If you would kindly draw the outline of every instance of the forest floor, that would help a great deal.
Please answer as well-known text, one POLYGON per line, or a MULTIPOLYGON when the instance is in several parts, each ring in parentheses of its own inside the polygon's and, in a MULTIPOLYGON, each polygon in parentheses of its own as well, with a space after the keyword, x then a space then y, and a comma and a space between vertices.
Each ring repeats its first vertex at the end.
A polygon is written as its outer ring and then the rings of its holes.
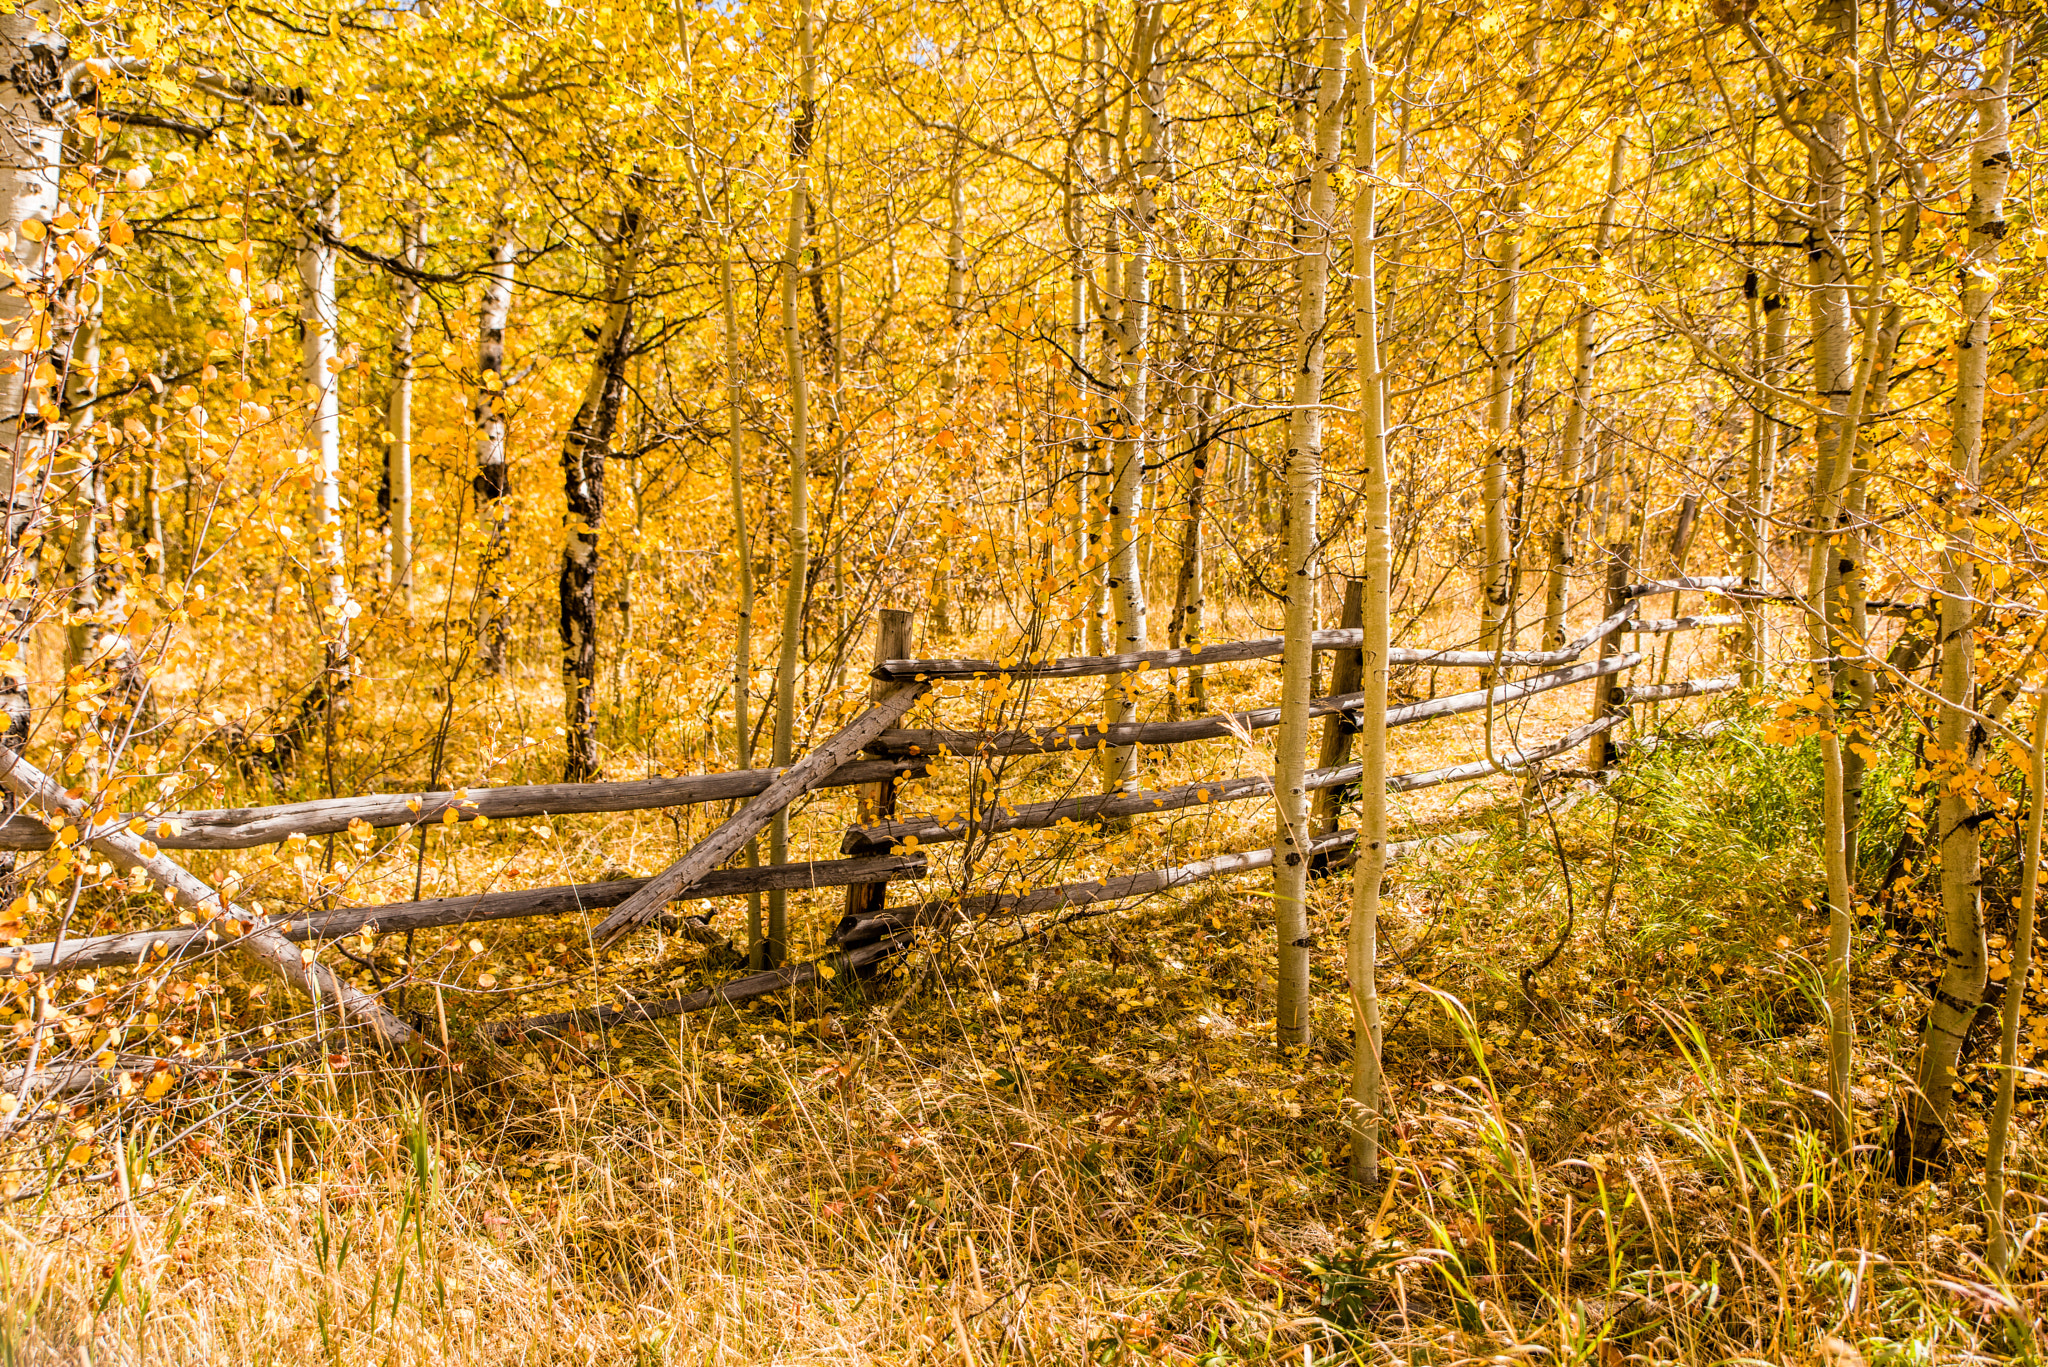
MULTIPOLYGON (((396 1077, 339 1050, 284 1083, 171 1099, 147 1191, 69 1186, 0 1220, 0 1359, 8 1363, 561 1363, 1578 1362, 1914 1364, 2033 1359, 2047 1285, 2037 1238, 2006 1286, 1983 1268, 1979 1093, 1968 1096, 1953 1179, 1902 1189, 1875 1167, 1910 1062, 1933 960, 1923 938, 1929 890, 1907 881, 1867 917, 1858 938, 1858 1127, 1871 1152, 1842 1167, 1828 1157, 1815 968, 1821 948, 1813 758, 1760 738, 1768 714, 1707 700, 1667 710, 1665 743, 1632 754, 1621 779, 1552 816, 1525 817, 1508 780, 1417 795, 1398 810, 1403 831, 1482 830, 1478 843, 1427 849, 1391 876, 1380 940, 1392 1122, 1380 1189, 1349 1185, 1341 1099, 1351 1046, 1341 958, 1349 879, 1317 884, 1315 1046, 1284 1060, 1271 1047, 1270 926, 1263 875, 1212 883, 1030 934, 995 924, 905 957, 894 972, 593 1039, 585 1051, 483 1043, 481 1021, 733 975, 722 952, 647 934, 596 978, 568 922, 513 923, 357 950, 392 972, 402 951, 446 989, 411 988, 414 1018, 445 1014, 458 1069, 396 1077), (1709 741, 1690 739, 1710 707, 1735 719, 1709 741)), ((288 847, 252 875, 255 888, 342 868, 352 901, 650 871, 718 814, 573 819, 441 832, 419 845, 288 847)), ((1089 862, 1062 855, 1059 832, 954 879, 1072 878, 1263 841, 1265 811, 1246 805, 1133 832, 1089 862)), ((1913 765, 1910 735, 1881 737, 1869 798, 1864 887, 1876 883, 1905 820, 1894 784, 1913 765)), ((2042 1211, 2040 1110, 2025 1101, 2013 1164, 2020 1201, 2042 1211)), ((855 798, 840 793, 799 820, 799 852, 828 857, 855 798)), ((1470 717, 1415 740, 1401 768, 1474 754, 1470 717)), ((800 949, 832 921, 835 897, 799 898, 800 949)), ((1529 727, 1545 737, 1585 714, 1577 688, 1529 727)), ((1157 759, 1159 784, 1216 767, 1190 749, 1157 759)), ((959 797, 939 775, 907 805, 939 807, 959 797)), ((1987 892, 2001 924, 2009 858, 1987 892)))

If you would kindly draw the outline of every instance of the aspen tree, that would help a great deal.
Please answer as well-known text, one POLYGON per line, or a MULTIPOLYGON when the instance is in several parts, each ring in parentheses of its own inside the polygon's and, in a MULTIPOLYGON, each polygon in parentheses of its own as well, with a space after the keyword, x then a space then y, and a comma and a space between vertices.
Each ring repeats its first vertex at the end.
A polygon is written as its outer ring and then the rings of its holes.
MULTIPOLYGON (((1520 350, 1520 304, 1524 223, 1528 211, 1526 179, 1534 154, 1535 124, 1533 110, 1522 119, 1510 155, 1510 169, 1498 197, 1494 243, 1493 307, 1488 346, 1491 357, 1488 420, 1491 445, 1482 478, 1483 533, 1480 649, 1495 651, 1513 646, 1507 638, 1515 566, 1508 487, 1508 468, 1516 427, 1515 369, 1523 360, 1520 350)), ((1540 39, 1531 36, 1525 56, 1528 67, 1519 90, 1529 99, 1536 74, 1540 39)), ((1494 673, 1488 669, 1481 678, 1490 685, 1494 673)))
MULTIPOLYGON (((413 533, 413 405, 415 377, 415 337, 422 294, 420 282, 414 275, 402 275, 399 282, 400 296, 392 342, 391 389, 386 418, 387 434, 386 473, 389 496, 388 552, 391 579, 409 614, 414 606, 413 533)), ((422 247, 421 224, 417 214, 407 220, 400 258, 405 266, 417 269, 422 247)))
MULTIPOLYGON (((0 444, 7 451, 13 474, 9 489, 18 488, 20 475, 41 457, 42 427, 34 421, 30 380, 36 369, 35 352, 11 345, 48 301, 40 296, 48 283, 51 249, 45 226, 57 210, 63 151, 63 128, 49 112, 61 83, 59 64, 69 50, 64 40, 46 27, 47 8, 39 3, 0 17, 0 58, 8 75, 0 83, 0 230, 5 232, 6 263, 22 278, 19 287, 0 292, 0 422, 0 444)), ((26 509, 12 507, 8 540, 17 538, 26 509)))
MULTIPOLYGON (((808 217, 808 160, 816 129, 816 74, 811 0, 803 0, 799 20, 800 68, 798 100, 790 136, 791 181, 785 255, 781 265, 781 318, 790 402, 791 433, 788 478, 788 560, 777 671, 772 763, 779 768, 792 763, 799 659, 803 632, 803 611, 809 571, 808 483, 809 441, 809 385, 799 307, 802 254, 808 217)), ((755 936, 749 957, 756 970, 779 966, 787 949, 787 893, 779 888, 770 892, 765 934, 755 936)), ((788 844, 788 811, 777 812, 770 830, 770 864, 786 863, 788 844)))
MULTIPOLYGON (((1590 482, 1584 469, 1587 426, 1600 350, 1599 322, 1602 305, 1592 292, 1603 290, 1597 275, 1580 307, 1573 325, 1573 374, 1567 414, 1558 452, 1556 505, 1554 509, 1545 597, 1543 647, 1556 650, 1567 641, 1566 617, 1571 570, 1575 567, 1579 530, 1590 500, 1590 482)), ((1613 136, 1607 184, 1598 217, 1590 261, 1596 272, 1604 268, 1612 243, 1617 205, 1621 193, 1629 151, 1628 133, 1624 130, 1613 136)))
MULTIPOLYGON (((960 425, 956 412, 967 285, 965 230, 965 194, 962 169, 962 148, 956 138, 948 167, 948 224, 946 254, 945 306, 947 323, 946 353, 940 376, 940 410, 956 442, 960 439, 960 425)), ((931 590, 933 635, 943 639, 953 634, 950 563, 952 555, 951 541, 942 531, 938 540, 931 590)))
POLYGON ((707 228, 716 225, 721 232, 718 272, 727 427, 727 465, 737 599, 731 685, 734 709, 733 754, 736 768, 751 769, 752 743, 748 722, 751 673, 751 636, 754 590, 752 556, 746 508, 745 459, 745 388, 740 366, 738 307, 730 245, 732 231, 729 218, 716 217, 694 152, 688 162, 700 215, 707 228))
POLYGON ((1349 1097, 1354 1118, 1349 1171, 1354 1183, 1377 1183, 1379 1115, 1382 1109, 1381 1028, 1376 972, 1379 901, 1386 864, 1387 695, 1391 644, 1391 508, 1385 420, 1385 390, 1380 353, 1377 283, 1378 82, 1366 0, 1353 0, 1351 24, 1358 45, 1354 113, 1354 151, 1357 177, 1352 224, 1352 310, 1357 337, 1355 357, 1359 397, 1359 448, 1364 506, 1363 628, 1361 686, 1357 741, 1361 767, 1353 897, 1347 947, 1347 975, 1353 1015, 1353 1063, 1349 1097))
MULTIPOLYGON (((1120 654, 1147 650, 1146 586, 1141 557, 1139 517, 1152 414, 1148 411, 1150 370, 1151 280, 1155 230, 1155 189, 1159 128, 1155 57, 1163 5, 1151 0, 1141 5, 1135 18, 1128 77, 1138 136, 1137 150, 1124 149, 1123 168, 1131 181, 1130 250, 1122 260, 1117 289, 1117 330, 1120 385, 1113 414, 1106 528, 1105 585, 1113 618, 1110 649, 1120 654)), ((1110 675, 1105 686, 1105 725, 1117 725, 1134 719, 1132 691, 1138 675, 1110 675)), ((1104 788, 1132 788, 1137 781, 1138 748, 1127 746, 1105 750, 1104 788)))
POLYGON ((315 696, 329 709, 348 684, 350 671, 349 630, 356 608, 349 596, 341 507, 338 312, 335 291, 335 249, 331 244, 339 237, 340 189, 331 179, 308 203, 300 236, 298 263, 301 285, 302 362, 304 379, 310 401, 309 432, 317 462, 315 484, 319 558, 323 574, 322 628, 326 635, 326 676, 315 696))
MULTIPOLYGON (((1889 414, 1891 378, 1898 348, 1910 324, 1911 312, 1886 269, 1892 261, 1912 272, 1927 182, 1924 171, 1909 160, 1902 166, 1870 153, 1873 146, 1896 147, 1898 135, 1883 84, 1881 57, 1867 68, 1869 105, 1879 138, 1864 138, 1867 160, 1866 200, 1869 273, 1867 326, 1876 331, 1874 355, 1862 411, 1866 422, 1889 414), (1894 225, 1878 210, 1887 180, 1902 174, 1911 190, 1894 225), (1887 237, 1896 244, 1888 252, 1887 237)), ((1841 688, 1852 716, 1844 732, 1852 738, 1844 753, 1845 861, 1853 883, 1860 853, 1866 767, 1874 729, 1871 717, 1878 685, 1870 656, 1866 566, 1870 555, 1869 496, 1871 442, 1859 442, 1850 468, 1840 519, 1839 550, 1833 558, 1835 612, 1842 653, 1841 688)))
MULTIPOLYGON (((41 406, 49 401, 33 382, 49 336, 52 249, 47 226, 58 207, 64 131, 51 112, 62 87, 61 61, 69 54, 66 41, 47 27, 51 8, 33 3, 0 18, 0 124, 0 262, 14 274, 15 287, 0 291, 0 447, 6 455, 8 485, 5 536, 0 555, 16 573, 35 571, 34 553, 23 554, 22 539, 37 516, 32 479, 48 455, 49 434, 41 406)), ((0 715, 6 719, 0 746, 17 755, 27 747, 31 722, 28 688, 13 664, 0 678, 0 715)), ((20 809, 19 797, 11 792, 0 803, 0 820, 20 809)), ((25 633, 10 613, 4 634, 12 644, 25 633)), ((0 875, 12 876, 16 862, 11 854, 0 858, 0 875)))
POLYGON ((2028 814, 2024 837, 2020 903, 2011 933, 2012 971, 2001 1006, 1999 1062, 1995 1097, 1986 1140, 1985 1194, 1988 1243, 1986 1260, 1998 1277, 2009 1275, 2012 1254, 2005 1223, 2005 1154, 2015 1100, 2020 1025, 2024 999, 2031 978, 2042 847, 2044 802, 2048 802, 2048 693, 2038 687, 2029 758, 2028 814))
POLYGON ((1941 784, 1935 835, 1940 853, 1944 966, 1927 1015, 1914 1088, 1894 1141, 1895 1174, 1903 1181, 1914 1180, 1942 1157, 1963 1041, 1984 997, 1988 968, 1981 895, 1979 815, 1967 774, 1983 741, 1976 709, 1974 618, 1976 614, 1975 530, 1990 362, 1993 306, 1999 291, 2000 247, 2005 231, 2003 204, 2012 165, 2008 118, 2013 39, 1985 34, 1983 60, 1989 67, 1975 95, 1977 134, 1969 155, 1968 247, 1960 267, 1962 331, 1957 341, 1946 546, 1942 549, 1940 714, 1932 753, 1952 779, 1941 784))
MULTIPOLYGON (((727 424, 727 471, 731 512, 736 603, 734 644, 730 680, 733 709, 733 763, 739 771, 752 769, 754 737, 749 722, 752 663, 753 607, 756 595, 746 503, 745 462, 745 388, 740 366, 738 306, 732 262, 733 229, 730 214, 715 216, 694 146, 686 159, 701 220, 708 228, 715 223, 719 230, 718 274, 727 424)), ((748 893, 749 944, 761 942, 762 902, 759 892, 748 893)), ((759 837, 748 840, 745 857, 749 867, 759 866, 759 837)))
MULTIPOLYGON (((1061 164, 1061 207, 1067 274, 1065 330, 1072 411, 1067 427, 1070 466, 1062 476, 1071 485, 1073 504, 1072 541, 1075 577, 1095 584, 1089 553, 1094 504, 1092 484, 1093 449, 1089 421, 1090 374, 1090 281, 1081 190, 1081 150, 1086 136, 1088 77, 1088 34, 1083 32, 1081 60, 1077 62, 1073 119, 1061 164)), ((1082 649, 1097 654, 1092 636, 1093 614, 1088 615, 1080 644, 1082 649)))
MULTIPOLYGON (((1174 578, 1173 604, 1167 620, 1167 648, 1201 648, 1204 609, 1203 550, 1203 515, 1213 430, 1211 418, 1216 390, 1213 376, 1203 382, 1196 380, 1187 248, 1182 234, 1177 153, 1170 120, 1162 120, 1164 179, 1173 192, 1166 241, 1168 304, 1173 319, 1176 347, 1174 388, 1175 440, 1186 438, 1192 417, 1193 437, 1187 448, 1187 463, 1181 502, 1185 510, 1174 578), (1199 389, 1200 399, 1190 399, 1199 389)), ((1197 714, 1207 710, 1205 679, 1199 665, 1189 672, 1188 706, 1197 714)), ((1179 675, 1172 675, 1168 714, 1179 716, 1182 702, 1179 675)), ((1227 266, 1222 308, 1229 309, 1235 275, 1227 266)))
POLYGON ((510 552, 510 491, 504 387, 505 334, 513 295, 517 240, 508 223, 500 228, 485 275, 485 287, 479 312, 475 411, 477 472, 474 485, 486 539, 478 570, 479 643, 485 670, 494 676, 506 672, 511 588, 504 582, 504 563, 510 552))
POLYGON ((1276 813, 1273 895, 1277 945, 1276 1040, 1282 1050, 1305 1049, 1311 1041, 1309 968, 1312 945, 1307 906, 1309 804, 1304 782, 1309 737, 1316 585, 1320 572, 1318 513, 1322 479, 1323 391, 1336 169, 1343 126, 1348 16, 1333 0, 1317 0, 1310 39, 1317 54, 1312 105, 1304 111, 1304 156, 1308 161, 1307 190, 1300 202, 1297 230, 1297 314, 1287 459, 1288 525, 1283 573, 1286 592, 1280 727, 1276 743, 1274 785, 1276 813))
MULTIPOLYGON (((1776 392, 1783 382, 1792 319, 1782 272, 1774 266, 1764 277, 1759 305, 1764 319, 1760 364, 1760 397, 1752 427, 1752 439, 1746 471, 1741 574, 1746 584, 1761 591, 1770 577, 1770 551, 1776 469, 1785 429, 1776 392)), ((1768 623, 1762 603, 1750 602, 1744 605, 1743 679, 1745 688, 1758 688, 1765 680, 1769 656, 1768 623)))
POLYGON ((561 565, 558 578, 559 623, 567 746, 564 781, 585 782, 599 777, 595 709, 597 609, 596 589, 604 504, 605 463, 624 397, 626 362, 631 351, 635 276, 639 265, 642 212, 638 204, 622 209, 608 253, 606 305, 582 399, 564 441, 561 458, 565 498, 561 565))
POLYGON ((98 616, 102 606, 99 528, 106 511, 106 485, 96 427, 104 299, 104 288, 88 281, 94 295, 72 340, 70 362, 66 369, 66 398, 73 434, 67 443, 70 455, 68 474, 74 509, 71 529, 65 548, 66 568, 70 583, 70 620, 66 641, 66 668, 77 668, 91 656, 102 634, 98 616))

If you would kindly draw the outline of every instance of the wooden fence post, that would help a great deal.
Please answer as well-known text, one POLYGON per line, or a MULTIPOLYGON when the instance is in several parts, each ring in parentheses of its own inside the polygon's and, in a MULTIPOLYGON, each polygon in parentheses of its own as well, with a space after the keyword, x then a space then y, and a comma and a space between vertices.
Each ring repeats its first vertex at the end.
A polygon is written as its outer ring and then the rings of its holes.
MULTIPOLYGON (((1601 617, 1603 621, 1613 618, 1625 604, 1630 570, 1627 543, 1615 543, 1608 547, 1606 584, 1601 617)), ((1592 715, 1595 720, 1620 713, 1625 706, 1625 694, 1620 674, 1595 677, 1592 715)), ((1609 727, 1591 741, 1588 765, 1593 770, 1604 771, 1613 767, 1617 756, 1614 728, 1609 727)), ((1621 632, 1616 630, 1602 637, 1597 646, 1597 660, 1604 662, 1618 652, 1621 632)))
MULTIPOLYGON (((1326 769, 1345 764, 1349 760, 1355 728, 1350 714, 1340 711, 1327 716, 1321 740, 1317 768, 1326 769)), ((1363 649, 1341 649, 1334 652, 1327 695, 1336 696, 1359 691, 1362 685, 1363 649)), ((1337 830, 1342 801, 1353 789, 1348 785, 1324 789, 1317 796, 1312 831, 1324 835, 1337 830)), ((1364 580, 1353 578, 1347 580, 1340 624, 1341 629, 1362 629, 1364 580)))
MULTIPOLYGON (((888 660, 911 658, 913 613, 905 609, 884 608, 877 611, 875 631, 875 662, 877 667, 888 660)), ((896 781, 889 779, 861 790, 860 803, 863 822, 884 822, 893 817, 896 809, 896 781)), ((886 903, 887 889, 881 885, 848 885, 845 898, 845 916, 857 917, 879 914, 886 903)), ((871 697, 878 698, 894 685, 878 679, 871 683, 871 697)))

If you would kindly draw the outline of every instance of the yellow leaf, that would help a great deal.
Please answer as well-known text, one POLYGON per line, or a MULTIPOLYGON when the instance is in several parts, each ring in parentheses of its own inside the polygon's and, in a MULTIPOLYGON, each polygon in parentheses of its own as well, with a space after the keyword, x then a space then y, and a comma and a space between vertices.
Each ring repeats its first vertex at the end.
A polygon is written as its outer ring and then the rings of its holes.
POLYGON ((26 219, 19 226, 20 235, 24 238, 31 241, 41 241, 46 237, 47 228, 40 220, 26 219))
POLYGON ((154 1102, 162 1099, 170 1090, 174 1082, 174 1075, 169 1069, 156 1074, 144 1089, 144 1099, 154 1102))

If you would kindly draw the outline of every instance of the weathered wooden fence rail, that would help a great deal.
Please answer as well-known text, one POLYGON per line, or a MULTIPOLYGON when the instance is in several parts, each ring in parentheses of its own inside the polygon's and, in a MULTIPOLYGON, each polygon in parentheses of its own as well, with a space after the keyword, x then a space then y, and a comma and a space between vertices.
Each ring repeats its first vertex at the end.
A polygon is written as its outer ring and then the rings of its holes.
MULTIPOLYGON (((869 745, 870 751, 927 758, 977 758, 1093 750, 1134 745, 1167 746, 1237 735, 1278 726, 1281 710, 1276 706, 1214 716, 1163 722, 1073 726, 995 733, 958 730, 889 730, 869 745)), ((1496 706, 1634 667, 1646 657, 1634 653, 1571 666, 1504 685, 1389 707, 1387 726, 1401 727, 1496 706)), ((1311 700, 1311 719, 1353 712, 1364 700, 1362 691, 1311 700)))
MULTIPOLYGON (((214 901, 202 925, 81 938, 13 950, 41 973, 154 963, 240 943, 255 935, 301 943, 339 938, 373 927, 380 933, 447 927, 494 920, 609 912, 590 932, 600 948, 657 919, 700 941, 719 940, 704 918, 669 914, 670 904, 770 890, 837 886, 871 889, 928 875, 921 847, 1017 830, 1175 811, 1269 795, 1265 774, 1215 779, 1157 791, 1096 794, 1023 804, 990 804, 968 816, 873 821, 845 833, 842 859, 753 868, 721 868, 784 807, 816 789, 877 783, 888 816, 896 779, 924 774, 927 761, 1072 752, 1133 745, 1168 746, 1253 733, 1279 724, 1277 706, 1175 721, 992 732, 901 728, 896 724, 935 681, 983 677, 1082 678, 1277 657, 1283 642, 1275 638, 1191 649, 1041 660, 887 659, 875 668, 876 698, 852 723, 788 768, 592 784, 555 784, 351 797, 269 807, 129 814, 94 823, 74 808, 50 807, 52 825, 69 821, 65 844, 150 839, 167 849, 233 850, 340 832, 359 822, 377 828, 521 817, 656 809, 714 801, 750 800, 656 876, 332 910, 265 921, 214 901)), ((831 940, 836 953, 673 998, 566 1012, 493 1026, 500 1037, 678 1016, 857 970, 903 948, 920 927, 1115 903, 1212 878, 1270 867, 1272 851, 1264 847, 1167 867, 1010 895, 979 895, 886 908, 875 893, 854 899, 831 940)), ((1560 648, 1544 651, 1395 649, 1392 664, 1430 668, 1541 669, 1536 675, 1387 709, 1387 725, 1397 727, 1503 706, 1559 688, 1623 675, 1647 657, 1616 651, 1616 638, 1739 625, 1741 616, 1638 617, 1638 599, 1687 590, 1761 599, 1736 578, 1691 577, 1629 584, 1611 577, 1605 619, 1560 648)), ((1737 680, 1714 678, 1638 687, 1600 686, 1593 719, 1552 740, 1387 780, 1389 792, 1403 792, 1515 772, 1605 735, 1625 719, 1627 705, 1727 692, 1737 680)), ((48 827, 18 814, 0 823, 0 849, 41 849, 55 843, 48 827)), ((1362 764, 1326 764, 1307 775, 1307 787, 1324 791, 1356 786, 1362 764)), ((1363 702, 1363 693, 1342 692, 1312 702, 1311 716, 1340 720, 1363 702)), ((1344 628, 1315 633, 1319 651, 1359 650, 1363 632, 1344 628)), ((907 617, 893 613, 878 639, 907 647, 907 617)), ((1312 854, 1348 848, 1351 832, 1316 836, 1312 854)), ((1428 841, 1391 846, 1397 857, 1428 841)))
MULTIPOLYGON (((884 911, 872 916, 841 920, 830 941, 839 951, 811 961, 753 974, 727 983, 671 997, 636 1001, 612 1007, 587 1007, 493 1024, 489 1033, 500 1039, 592 1032, 616 1025, 674 1018, 821 981, 874 964, 911 944, 918 928, 1107 905, 1151 895, 1225 875, 1271 868, 1272 849, 1263 848, 1214 856, 1188 864, 1060 885, 1015 895, 979 895, 951 901, 930 901, 884 911)), ((1470 842, 1477 833, 1457 833, 1389 844, 1386 855, 1391 863, 1426 847, 1470 842)), ((1351 847, 1356 833, 1340 831, 1314 838, 1309 854, 1326 857, 1351 847)))
MULTIPOLYGON (((993 805, 969 819, 913 819, 850 829, 842 840, 842 854, 874 855, 902 846, 910 849, 1024 829, 1041 829, 1067 822, 1097 821, 1154 814, 1258 798, 1272 793, 1271 776, 1259 774, 1196 782, 1170 789, 1089 795, 1035 803, 993 805)), ((1417 773, 1392 776, 1387 780, 1389 792, 1404 792, 1479 778, 1501 770, 1488 760, 1417 773)), ((1564 752, 1617 724, 1620 717, 1602 717, 1532 751, 1503 752, 1498 758, 1507 769, 1564 752)), ((1355 785, 1362 776, 1362 765, 1354 763, 1306 772, 1302 784, 1310 791, 1355 785)))
MULTIPOLYGON (((377 829, 423 824, 472 821, 479 817, 494 819, 649 810, 758 796, 786 771, 767 769, 613 782, 480 787, 449 791, 362 795, 265 807, 120 813, 99 825, 121 827, 142 822, 142 834, 164 849, 231 850, 281 843, 296 835, 313 837, 345 831, 357 820, 377 829)), ((900 760, 871 759, 850 761, 812 786, 834 788, 886 781, 921 772, 921 765, 900 760)), ((0 819, 0 850, 40 850, 53 844, 53 831, 23 811, 0 819)))
MULTIPOLYGON (((615 908, 648 885, 647 878, 556 886, 379 905, 360 906, 279 918, 274 925, 288 940, 304 942, 338 939, 374 926, 379 933, 405 932, 507 919, 550 917, 615 908)), ((791 890, 879 883, 925 877, 926 860, 915 854, 711 870, 671 899, 677 901, 709 900, 777 889, 791 890)), ((209 925, 88 937, 25 946, 12 953, 28 955, 35 971, 74 970, 141 964, 212 947, 230 937, 209 925)), ((698 918, 683 918, 704 927, 710 943, 723 939, 698 918)))

